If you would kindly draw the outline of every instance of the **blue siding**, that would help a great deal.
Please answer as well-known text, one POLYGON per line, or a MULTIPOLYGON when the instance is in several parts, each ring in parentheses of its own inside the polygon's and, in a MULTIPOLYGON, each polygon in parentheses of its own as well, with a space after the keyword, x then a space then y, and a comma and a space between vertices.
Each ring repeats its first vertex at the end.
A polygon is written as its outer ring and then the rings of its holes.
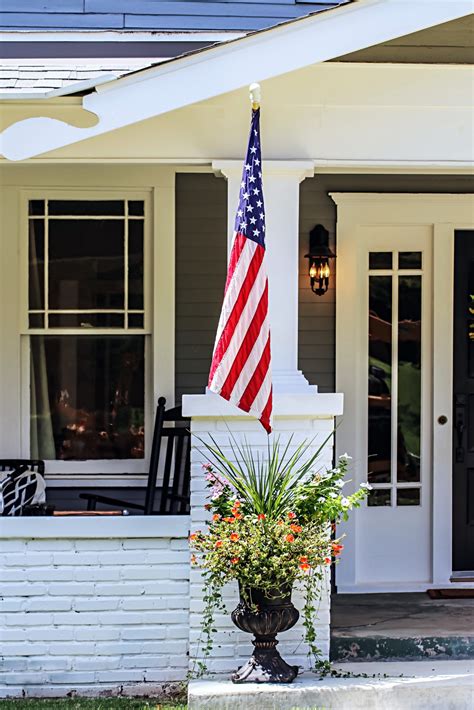
POLYGON ((295 0, 234 0, 227 2, 220 0, 180 0, 175 2, 168 0, 0 0, 0 27, 4 29, 63 29, 67 30, 96 29, 178 30, 240 30, 247 31, 265 28, 290 19, 336 6, 339 2, 299 2, 295 0))

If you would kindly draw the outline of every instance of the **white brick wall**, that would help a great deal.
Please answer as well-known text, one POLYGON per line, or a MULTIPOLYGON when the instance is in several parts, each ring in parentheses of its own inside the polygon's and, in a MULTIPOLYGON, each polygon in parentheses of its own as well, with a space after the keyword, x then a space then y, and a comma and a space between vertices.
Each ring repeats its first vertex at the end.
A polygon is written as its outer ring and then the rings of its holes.
MULTIPOLYGON (((214 646, 211 658, 206 664, 212 673, 228 673, 235 670, 247 660, 252 650, 251 635, 238 631, 228 615, 217 615, 216 623, 217 632, 214 636, 214 646)), ((192 431, 204 440, 209 432, 232 459, 232 453, 228 448, 229 428, 237 439, 246 439, 255 450, 266 451, 267 437, 259 423, 244 419, 219 417, 196 417, 192 419, 192 431)), ((333 431, 334 421, 332 416, 309 418, 311 417, 276 417, 274 424, 274 432, 284 444, 293 435, 292 444, 295 448, 301 441, 314 439, 314 447, 318 448, 333 431)), ((202 469, 203 457, 195 448, 192 455, 191 502, 191 530, 202 529, 209 515, 203 507, 206 500, 206 484, 202 469)), ((192 569, 190 573, 190 661, 192 666, 199 642, 202 604, 202 589, 199 571, 192 569)), ((303 630, 301 619, 296 626, 278 637, 280 653, 290 664, 308 668, 307 646, 302 642, 303 630)), ((322 595, 316 627, 319 645, 325 658, 329 656, 329 580, 327 580, 322 595)), ((224 589, 224 599, 229 613, 238 603, 237 583, 224 589)), ((322 467, 332 465, 333 442, 331 437, 321 455, 320 462, 322 467)), ((293 595, 294 604, 301 610, 302 597, 296 591, 293 595)))
MULTIPOLYGON (((94 694, 105 689, 115 692, 154 692, 162 683, 184 679, 188 668, 189 558, 187 539, 188 518, 181 520, 181 537, 166 537, 55 539, 5 539, 3 535, 8 524, 22 521, 5 521, 0 542, 0 574, 1 586, 0 609, 0 697, 20 695, 64 695, 72 691, 82 694, 94 694)), ((143 525, 140 518, 126 520, 137 528, 143 525)), ((67 521, 55 519, 58 530, 67 521)), ((82 518, 82 526, 87 529, 89 522, 82 518)), ((108 519, 109 529, 118 522, 108 519)), ((36 519, 39 530, 44 520, 36 519)), ((166 530, 166 518, 160 524, 166 530)))

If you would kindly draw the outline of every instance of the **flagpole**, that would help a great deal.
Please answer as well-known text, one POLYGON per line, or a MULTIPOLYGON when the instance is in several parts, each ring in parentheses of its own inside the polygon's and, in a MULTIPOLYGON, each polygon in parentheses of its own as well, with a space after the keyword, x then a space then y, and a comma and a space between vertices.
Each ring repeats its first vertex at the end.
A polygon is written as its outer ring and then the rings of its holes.
POLYGON ((249 87, 250 98, 252 103, 252 110, 256 110, 260 108, 261 94, 261 86, 257 83, 252 83, 249 87))

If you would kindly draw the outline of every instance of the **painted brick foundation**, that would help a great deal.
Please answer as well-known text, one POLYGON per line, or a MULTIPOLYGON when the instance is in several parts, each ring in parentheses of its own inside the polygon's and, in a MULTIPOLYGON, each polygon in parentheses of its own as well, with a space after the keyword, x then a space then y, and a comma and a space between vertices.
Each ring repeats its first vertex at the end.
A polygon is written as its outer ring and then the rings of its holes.
MULTIPOLYGON (((189 558, 187 538, 187 518, 173 519, 167 536, 166 522, 155 519, 130 518, 96 521, 103 523, 101 537, 79 538, 21 538, 1 539, 0 666, 0 696, 87 694, 95 694, 99 691, 148 693, 161 690, 162 684, 183 679, 188 668, 189 604, 189 558), (147 537, 136 537, 137 531, 145 526, 147 537), (105 537, 118 534, 121 527, 124 537, 105 537), (149 535, 154 524, 156 537, 149 535)), ((84 534, 91 525, 91 520, 28 519, 29 528, 35 521, 38 530, 48 525, 50 533, 54 523, 58 535, 65 535, 64 526, 73 521, 75 531, 84 534)), ((3 522, 3 534, 10 523, 23 523, 19 519, 3 522)))

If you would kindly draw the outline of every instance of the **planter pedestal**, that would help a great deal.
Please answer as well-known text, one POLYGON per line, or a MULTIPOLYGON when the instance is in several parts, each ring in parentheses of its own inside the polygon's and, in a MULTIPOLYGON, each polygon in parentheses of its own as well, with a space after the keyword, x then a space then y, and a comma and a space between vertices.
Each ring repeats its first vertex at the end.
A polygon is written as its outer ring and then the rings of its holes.
POLYGON ((232 674, 231 678, 234 683, 256 682, 261 683, 290 683, 295 679, 298 673, 298 666, 290 666, 280 655, 277 649, 276 635, 292 628, 299 619, 299 613, 291 601, 291 591, 280 598, 268 598, 257 591, 252 591, 249 596, 256 604, 258 608, 254 610, 250 609, 242 598, 231 616, 233 622, 240 630, 254 634, 255 640, 253 641, 254 649, 252 656, 238 671, 232 674))

